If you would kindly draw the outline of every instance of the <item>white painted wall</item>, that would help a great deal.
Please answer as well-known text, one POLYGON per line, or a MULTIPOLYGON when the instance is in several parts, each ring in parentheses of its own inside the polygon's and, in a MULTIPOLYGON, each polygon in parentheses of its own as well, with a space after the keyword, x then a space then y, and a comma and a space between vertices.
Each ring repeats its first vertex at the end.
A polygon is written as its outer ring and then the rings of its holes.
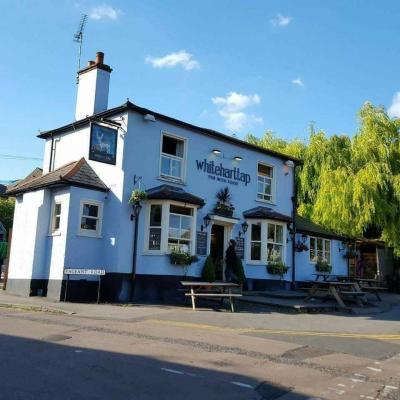
POLYGON ((63 279, 63 273, 67 240, 68 224, 70 201, 70 188, 58 190, 53 192, 51 197, 49 214, 50 213, 48 233, 47 256, 47 270, 49 279, 59 280, 63 279), (52 234, 51 229, 51 224, 54 202, 61 202, 61 209, 60 228, 57 233, 52 234))
POLYGON ((99 112, 107 110, 108 106, 109 82, 110 76, 110 72, 97 68, 92 69, 79 75, 78 91, 77 96, 75 119, 79 120, 99 112))
POLYGON ((46 242, 49 224, 50 193, 46 189, 33 192, 27 193, 17 198, 16 202, 14 218, 12 243, 10 253, 9 279, 28 279, 32 278, 41 279, 46 279, 46 268, 45 264, 46 250, 46 242))

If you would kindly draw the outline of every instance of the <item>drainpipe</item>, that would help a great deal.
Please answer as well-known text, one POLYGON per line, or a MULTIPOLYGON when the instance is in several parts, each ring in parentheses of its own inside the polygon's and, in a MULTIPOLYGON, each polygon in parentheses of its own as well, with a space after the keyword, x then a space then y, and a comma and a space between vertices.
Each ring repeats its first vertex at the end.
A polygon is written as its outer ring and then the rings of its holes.
POLYGON ((54 149, 53 150, 54 144, 54 136, 52 132, 51 137, 51 142, 50 157, 49 168, 49 172, 53 171, 52 170, 53 157, 53 153, 54 149))
POLYGON ((292 242, 292 281, 291 286, 293 291, 295 289, 296 271, 295 253, 296 237, 296 224, 297 202, 297 186, 296 173, 296 169, 298 166, 296 163, 293 169, 293 185, 292 208, 293 229, 292 242))

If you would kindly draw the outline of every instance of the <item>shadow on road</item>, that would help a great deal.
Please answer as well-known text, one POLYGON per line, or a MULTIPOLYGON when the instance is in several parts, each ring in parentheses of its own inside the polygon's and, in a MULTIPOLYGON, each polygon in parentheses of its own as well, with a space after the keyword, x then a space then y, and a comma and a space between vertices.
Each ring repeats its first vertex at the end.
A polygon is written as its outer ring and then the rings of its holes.
MULTIPOLYGON (((99 400, 103 399, 112 400, 172 399, 176 400, 183 399, 258 399, 275 400, 288 393, 291 389, 281 387, 265 382, 261 383, 243 375, 196 367, 196 359, 191 366, 140 355, 133 355, 75 347, 67 345, 69 336, 53 335, 41 340, 35 340, 0 334, 0 375, 1 382, 0 399, 15 400, 75 400, 80 399, 99 400)), ((293 400, 305 400, 310 397, 291 392, 293 400)), ((137 344, 133 343, 127 351, 134 352, 137 344)))

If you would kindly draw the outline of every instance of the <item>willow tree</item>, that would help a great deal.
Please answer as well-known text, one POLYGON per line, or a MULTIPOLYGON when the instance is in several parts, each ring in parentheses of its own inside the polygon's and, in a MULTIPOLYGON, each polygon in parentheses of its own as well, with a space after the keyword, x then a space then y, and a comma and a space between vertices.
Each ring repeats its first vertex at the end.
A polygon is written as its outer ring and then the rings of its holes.
POLYGON ((303 164, 298 173, 298 187, 299 213, 339 233, 357 237, 365 235, 383 239, 400 255, 400 120, 391 119, 383 108, 366 103, 359 112, 359 128, 352 138, 342 135, 326 136, 322 131, 318 132, 311 131, 307 144, 297 140, 287 141, 275 137, 272 133, 268 131, 260 140, 250 135, 247 139, 253 143, 282 152, 301 159, 303 164))

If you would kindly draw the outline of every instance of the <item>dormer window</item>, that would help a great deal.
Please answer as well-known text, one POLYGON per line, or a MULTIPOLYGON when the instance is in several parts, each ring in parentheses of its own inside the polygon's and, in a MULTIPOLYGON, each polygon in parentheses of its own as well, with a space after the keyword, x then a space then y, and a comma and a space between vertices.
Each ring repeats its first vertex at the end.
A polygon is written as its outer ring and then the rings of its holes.
POLYGON ((185 157, 185 148, 186 140, 178 137, 163 133, 162 135, 161 152, 160 175, 164 178, 176 181, 184 181, 185 157))

